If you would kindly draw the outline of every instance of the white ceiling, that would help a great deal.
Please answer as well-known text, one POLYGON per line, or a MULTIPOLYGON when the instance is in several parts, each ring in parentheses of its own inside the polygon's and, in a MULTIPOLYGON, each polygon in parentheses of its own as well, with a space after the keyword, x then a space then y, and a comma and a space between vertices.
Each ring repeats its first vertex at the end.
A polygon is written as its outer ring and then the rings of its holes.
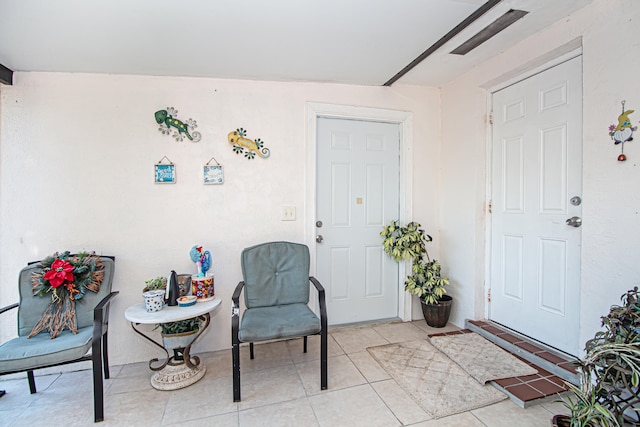
MULTIPOLYGON (((175 76, 193 76, 263 80, 332 82, 368 85, 382 85, 483 4, 484 0, 119 0, 0 0, 0 64, 16 71, 50 71, 175 76)), ((504 0, 399 80, 398 83, 438 86, 469 70, 479 63, 588 4, 593 0, 504 0), (465 56, 453 55, 448 53, 510 9, 529 10, 528 15, 465 56)))

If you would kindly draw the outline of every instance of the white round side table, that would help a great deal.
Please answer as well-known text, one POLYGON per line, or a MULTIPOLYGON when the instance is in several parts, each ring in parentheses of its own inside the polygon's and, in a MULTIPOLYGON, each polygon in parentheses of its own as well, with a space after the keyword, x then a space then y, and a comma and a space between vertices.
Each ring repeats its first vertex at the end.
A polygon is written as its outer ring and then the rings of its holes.
POLYGON ((128 307, 124 314, 126 319, 131 322, 132 329, 138 334, 155 345, 163 349, 166 354, 166 359, 157 366, 153 365, 160 360, 155 358, 149 361, 149 368, 155 371, 151 378, 151 385, 158 390, 174 390, 186 387, 200 380, 206 372, 206 366, 201 362, 199 357, 190 355, 191 346, 210 325, 210 314, 220 306, 221 300, 217 297, 208 301, 198 301, 195 305, 187 307, 173 306, 165 306, 162 310, 154 312, 146 312, 144 301, 128 307), (188 319, 198 317, 202 320, 202 324, 198 332, 184 348, 173 349, 174 355, 169 355, 169 350, 141 330, 135 327, 140 324, 157 324, 173 322, 188 319))

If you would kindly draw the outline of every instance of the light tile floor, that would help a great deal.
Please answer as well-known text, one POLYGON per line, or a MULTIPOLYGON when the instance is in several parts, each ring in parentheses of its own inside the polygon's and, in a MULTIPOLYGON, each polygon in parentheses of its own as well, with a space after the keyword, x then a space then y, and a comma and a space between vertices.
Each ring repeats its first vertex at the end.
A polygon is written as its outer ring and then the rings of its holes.
MULTIPOLYGON (((550 426, 552 414, 564 412, 560 403, 547 403, 523 409, 508 400, 482 408, 444 418, 433 420, 400 388, 366 351, 367 347, 426 338, 428 334, 457 328, 436 329, 428 327, 423 320, 409 323, 368 324, 330 329, 329 346, 329 390, 321 391, 319 384, 319 337, 309 337, 308 353, 302 353, 302 339, 255 345, 256 360, 250 361, 247 347, 241 348, 242 388, 242 402, 232 402, 231 350, 200 354, 208 369, 205 377, 197 383, 184 389, 169 392, 153 390, 149 382, 151 373, 146 362, 111 367, 111 379, 105 383, 105 426, 350 426, 414 426, 418 427, 447 426, 472 426, 509 427, 550 426)), ((30 396, 26 379, 0 380, 0 388, 9 392, 0 401, 0 426, 93 426, 91 370, 73 372, 36 377, 38 393, 30 396)))

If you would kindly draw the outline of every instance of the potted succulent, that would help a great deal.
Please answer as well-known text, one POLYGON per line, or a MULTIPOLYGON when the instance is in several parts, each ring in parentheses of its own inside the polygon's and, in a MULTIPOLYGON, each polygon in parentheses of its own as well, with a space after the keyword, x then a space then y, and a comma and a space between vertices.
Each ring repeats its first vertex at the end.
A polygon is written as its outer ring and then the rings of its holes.
POLYGON ((569 384, 570 391, 575 395, 575 401, 570 398, 563 402, 570 412, 568 416, 554 416, 558 426, 620 426, 626 423, 640 425, 640 305, 638 288, 636 287, 622 295, 622 306, 612 306, 608 315, 601 317, 604 330, 596 333, 594 337, 586 342, 585 347, 586 352, 585 357, 577 362, 581 372, 581 384, 578 388, 569 384), (562 424, 563 420, 569 424, 562 424))
POLYGON ((435 259, 430 259, 425 245, 432 240, 431 236, 425 233, 418 222, 411 222, 402 228, 396 219, 384 228, 380 234, 383 238, 384 251, 397 262, 406 260, 411 262, 411 273, 407 277, 404 284, 406 290, 420 299, 425 320, 430 327, 444 327, 448 321, 450 314, 452 299, 446 292, 446 287, 449 283, 449 279, 442 276, 440 263, 435 259))
POLYGON ((165 290, 167 286, 167 277, 157 276, 156 278, 150 279, 145 281, 145 287, 143 288, 143 292, 145 292, 155 290, 165 290))

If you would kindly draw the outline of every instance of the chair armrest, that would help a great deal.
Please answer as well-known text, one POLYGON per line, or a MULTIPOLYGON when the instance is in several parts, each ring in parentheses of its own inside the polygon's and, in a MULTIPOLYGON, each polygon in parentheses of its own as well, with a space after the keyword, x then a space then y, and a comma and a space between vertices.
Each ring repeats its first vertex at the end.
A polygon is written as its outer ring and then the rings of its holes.
POLYGON ((14 303, 14 304, 4 307, 0 308, 0 314, 4 313, 5 312, 10 310, 19 306, 19 303, 14 303))
POLYGON ((324 296, 325 292, 324 288, 315 277, 311 276, 310 275, 309 279, 319 292, 319 296, 321 293, 321 295, 324 300, 324 296))
POLYGON ((104 318, 104 313, 108 308, 111 301, 120 291, 113 291, 102 299, 96 306, 94 309, 93 334, 92 337, 92 347, 94 354, 101 353, 102 350, 96 351, 96 349, 101 349, 101 341, 103 334, 103 324, 108 324, 108 317, 105 323, 104 318))
POLYGON ((108 319, 104 322, 104 312, 108 307, 112 300, 120 291, 113 291, 102 299, 96 306, 94 309, 94 336, 97 329, 102 336, 102 327, 103 323, 108 323, 108 319))
POLYGON ((119 291, 112 291, 111 293, 106 296, 98 303, 94 309, 94 311, 97 310, 103 310, 111 301, 118 293, 119 295, 119 291))
POLYGON ((325 289, 315 277, 311 276, 310 275, 309 279, 313 285, 314 285, 318 292, 318 297, 319 301, 321 322, 321 327, 325 330, 327 326, 327 317, 325 297, 325 289))
POLYGON ((234 292, 232 296, 233 306, 235 308, 239 308, 239 300, 242 289, 245 285, 245 281, 240 281, 234 291, 234 292))
POLYGON ((244 281, 240 281, 236 287, 232 296, 232 317, 231 321, 232 331, 232 347, 235 348, 240 345, 238 333, 239 329, 239 314, 240 316, 239 300, 242 289, 246 283, 244 281))
POLYGON ((108 325, 108 309, 111 302, 116 295, 118 295, 119 291, 112 291, 99 302, 94 309, 93 331, 92 332, 91 357, 93 365, 94 387, 94 393, 96 389, 96 381, 100 381, 100 377, 104 368, 104 378, 109 379, 109 371, 106 353, 103 353, 107 347, 106 335, 108 331, 103 329, 103 325, 108 325), (104 348, 102 344, 104 338, 104 348), (105 312, 107 313, 105 320, 105 312), (102 363, 106 364, 103 367, 102 363))

